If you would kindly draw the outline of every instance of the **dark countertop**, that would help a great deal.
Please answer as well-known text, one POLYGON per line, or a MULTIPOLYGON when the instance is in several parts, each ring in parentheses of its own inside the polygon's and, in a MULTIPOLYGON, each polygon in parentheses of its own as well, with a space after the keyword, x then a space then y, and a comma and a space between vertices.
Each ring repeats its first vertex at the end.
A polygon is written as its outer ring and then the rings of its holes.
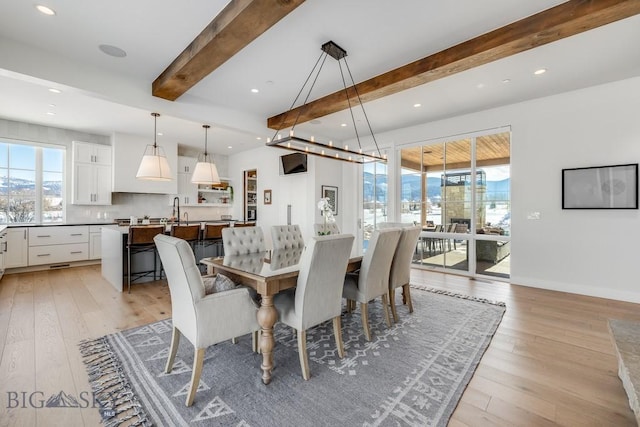
POLYGON ((38 227, 61 226, 78 226, 101 225, 116 225, 116 223, 112 221, 110 222, 106 222, 83 222, 61 223, 46 223, 40 224, 28 223, 22 224, 16 223, 6 224, 6 227, 10 228, 23 227, 38 227))
MULTIPOLYGON (((182 225, 190 224, 213 223, 243 222, 243 221, 235 219, 195 219, 186 221, 182 220, 179 223, 182 225)), ((128 218, 124 219, 117 219, 113 221, 120 226, 129 226, 130 222, 128 218)), ((156 225, 161 224, 160 218, 150 218, 150 225, 156 225)), ((167 221, 166 225, 177 224, 178 222, 167 221)), ((138 217, 138 225, 142 225, 142 219, 138 217)))

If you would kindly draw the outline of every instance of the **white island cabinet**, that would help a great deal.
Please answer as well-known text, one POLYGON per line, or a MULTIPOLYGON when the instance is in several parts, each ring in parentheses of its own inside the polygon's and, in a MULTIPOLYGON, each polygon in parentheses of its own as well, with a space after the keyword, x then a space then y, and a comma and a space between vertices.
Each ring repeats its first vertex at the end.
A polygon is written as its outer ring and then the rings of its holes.
MULTIPOLYGON (((127 270, 128 266, 126 244, 129 228, 128 226, 119 226, 115 227, 103 227, 101 235, 102 254, 101 265, 101 269, 102 277, 106 279, 117 291, 122 292, 127 285, 127 270)), ((151 271, 155 265, 157 276, 159 278, 162 267, 158 257, 154 263, 155 252, 137 253, 131 260, 131 266, 132 274, 136 275, 136 272, 151 271)), ((154 275, 138 279, 135 283, 154 280, 154 275)), ((167 232, 171 228, 167 225, 167 232)))

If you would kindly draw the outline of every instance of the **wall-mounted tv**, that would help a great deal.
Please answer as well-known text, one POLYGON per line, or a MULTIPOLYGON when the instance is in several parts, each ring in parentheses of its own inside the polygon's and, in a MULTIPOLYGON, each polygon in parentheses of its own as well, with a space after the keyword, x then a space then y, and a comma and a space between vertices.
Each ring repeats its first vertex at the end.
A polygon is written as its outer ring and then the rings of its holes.
POLYGON ((303 153, 292 153, 280 157, 281 167, 282 173, 285 175, 291 174, 302 173, 307 172, 307 155, 303 153))

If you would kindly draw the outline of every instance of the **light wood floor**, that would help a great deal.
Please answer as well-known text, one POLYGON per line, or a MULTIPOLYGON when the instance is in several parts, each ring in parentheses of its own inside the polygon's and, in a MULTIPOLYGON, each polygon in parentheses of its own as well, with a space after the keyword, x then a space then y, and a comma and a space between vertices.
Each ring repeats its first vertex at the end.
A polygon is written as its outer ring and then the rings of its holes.
MULTIPOLYGON (((499 282, 473 281, 464 277, 414 270, 412 279, 414 283, 507 302, 507 310, 501 324, 452 417, 450 426, 536 426, 555 425, 578 426, 633 426, 636 422, 617 374, 617 364, 607 327, 607 318, 640 320, 640 305, 511 285, 499 282)), ((0 283, 0 425, 35 426, 63 425, 67 426, 98 425, 100 421, 97 409, 51 408, 33 408, 53 394, 63 391, 76 397, 90 390, 77 347, 80 340, 99 336, 170 317, 170 300, 167 286, 163 282, 135 285, 130 294, 116 292, 100 275, 100 265, 42 272, 6 275, 0 283)), ((405 307, 399 307, 399 315, 407 315, 405 307)))

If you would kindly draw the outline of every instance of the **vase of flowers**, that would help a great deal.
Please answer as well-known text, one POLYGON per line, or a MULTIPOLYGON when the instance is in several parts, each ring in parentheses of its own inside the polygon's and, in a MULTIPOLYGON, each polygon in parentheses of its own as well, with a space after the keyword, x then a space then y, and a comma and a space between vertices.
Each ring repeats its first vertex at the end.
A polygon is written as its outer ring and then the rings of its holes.
POLYGON ((323 230, 318 232, 318 235, 329 235, 331 232, 327 228, 327 223, 336 221, 333 215, 333 209, 330 203, 328 198, 321 198, 318 203, 318 210, 319 208, 323 217, 323 230))

